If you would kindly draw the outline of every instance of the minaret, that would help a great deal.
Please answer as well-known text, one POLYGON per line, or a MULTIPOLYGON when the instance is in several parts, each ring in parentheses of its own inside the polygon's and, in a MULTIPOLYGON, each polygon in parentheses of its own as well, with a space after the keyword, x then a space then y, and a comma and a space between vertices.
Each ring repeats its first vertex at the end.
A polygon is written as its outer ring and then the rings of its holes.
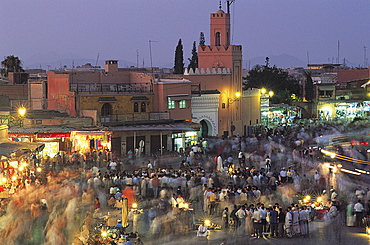
POLYGON ((224 74, 219 77, 214 76, 213 78, 207 80, 203 79, 201 83, 202 88, 212 89, 216 89, 221 92, 220 99, 220 108, 218 116, 219 124, 219 131, 229 131, 232 125, 236 126, 237 131, 241 132, 242 125, 241 116, 241 100, 236 100, 236 92, 242 92, 242 45, 232 45, 230 42, 231 31, 230 22, 230 14, 224 12, 221 8, 215 13, 210 13, 210 44, 205 46, 198 46, 198 66, 199 70, 210 71, 229 71, 229 74, 224 74))
POLYGON ((222 46, 226 47, 230 45, 230 15, 229 13, 225 13, 224 11, 220 9, 215 13, 211 13, 210 18, 210 45, 213 46, 222 46))
POLYGON ((231 45, 230 42, 231 31, 230 24, 230 14, 223 11, 224 10, 219 9, 216 13, 210 13, 210 45, 198 47, 198 67, 200 71, 202 68, 205 70, 209 69, 228 68, 233 72, 239 73, 241 80, 242 60, 242 45, 231 45), (237 71, 239 68, 239 72, 237 71))

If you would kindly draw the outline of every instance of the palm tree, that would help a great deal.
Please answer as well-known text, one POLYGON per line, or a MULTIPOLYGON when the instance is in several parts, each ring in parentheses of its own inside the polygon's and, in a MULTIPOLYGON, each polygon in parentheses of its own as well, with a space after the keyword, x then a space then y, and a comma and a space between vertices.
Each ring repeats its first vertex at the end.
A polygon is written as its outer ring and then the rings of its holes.
POLYGON ((1 63, 2 68, 1 71, 1 75, 5 77, 7 77, 9 72, 24 72, 23 67, 22 69, 22 64, 21 60, 17 57, 13 55, 9 55, 11 56, 7 56, 1 63))

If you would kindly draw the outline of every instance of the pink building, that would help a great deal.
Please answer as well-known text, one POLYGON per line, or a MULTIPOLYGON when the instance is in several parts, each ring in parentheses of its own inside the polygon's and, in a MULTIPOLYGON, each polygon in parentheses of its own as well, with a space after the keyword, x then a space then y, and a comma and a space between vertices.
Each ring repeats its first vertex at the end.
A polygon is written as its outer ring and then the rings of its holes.
POLYGON ((198 85, 200 90, 217 90, 220 92, 218 96, 219 100, 217 112, 217 118, 210 119, 210 115, 202 115, 198 113, 197 117, 192 121, 208 125, 208 127, 217 127, 217 136, 226 136, 234 134, 243 134, 243 129, 241 103, 242 100, 236 97, 237 92, 242 93, 242 45, 230 45, 230 14, 220 9, 215 13, 210 13, 210 45, 202 46, 198 46, 198 69, 195 71, 188 71, 184 77, 192 81, 193 85, 198 85))
POLYGON ((174 79, 166 78, 162 79, 157 77, 154 84, 154 111, 169 112, 171 119, 176 120, 183 120, 192 121, 191 107, 192 109, 191 100, 191 81, 184 79, 174 79))

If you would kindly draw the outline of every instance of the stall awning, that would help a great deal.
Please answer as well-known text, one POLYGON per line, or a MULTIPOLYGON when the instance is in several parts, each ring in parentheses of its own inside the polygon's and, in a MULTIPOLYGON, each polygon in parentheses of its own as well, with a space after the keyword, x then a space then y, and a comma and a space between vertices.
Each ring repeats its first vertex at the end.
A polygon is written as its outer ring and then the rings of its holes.
POLYGON ((4 142, 0 142, 0 155, 4 155, 6 156, 11 154, 12 153, 19 151, 23 153, 30 152, 28 151, 35 152, 40 151, 42 150, 44 145, 43 143, 25 142, 20 142, 6 141, 2 141, 4 142))
POLYGON ((99 97, 99 100, 97 101, 102 102, 115 102, 118 100, 114 97, 99 97))
POLYGON ((191 100, 191 96, 176 96, 174 97, 170 97, 172 101, 176 101, 187 100, 191 100))
POLYGON ((149 98, 145 96, 135 96, 130 99, 132 101, 145 101, 149 100, 149 98))

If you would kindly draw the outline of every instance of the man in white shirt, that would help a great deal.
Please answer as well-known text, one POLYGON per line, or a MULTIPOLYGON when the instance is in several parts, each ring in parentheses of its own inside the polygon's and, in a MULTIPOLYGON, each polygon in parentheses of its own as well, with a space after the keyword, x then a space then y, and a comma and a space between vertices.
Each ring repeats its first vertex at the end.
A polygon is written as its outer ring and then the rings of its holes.
POLYGON ((198 150, 198 145, 193 145, 192 147, 192 151, 196 154, 197 154, 199 149, 198 150))
POLYGON ((289 239, 290 238, 293 236, 293 216, 291 210, 291 209, 289 206, 287 209, 285 221, 285 225, 286 233, 289 239))
POLYGON ((309 213, 306 206, 303 206, 303 208, 299 213, 299 221, 301 228, 301 234, 302 234, 304 238, 308 235, 309 229, 308 231, 309 226, 308 225, 309 213))
POLYGON ((197 235, 197 237, 203 239, 207 239, 208 233, 208 229, 207 224, 206 226, 204 221, 198 228, 197 235))
POLYGON ((362 204, 360 198, 356 204, 355 204, 353 209, 354 209, 355 214, 356 218, 356 223, 355 223, 357 227, 361 227, 361 223, 362 221, 364 208, 362 204))
POLYGON ((112 171, 116 170, 117 164, 115 161, 111 161, 109 165, 111 171, 112 169, 112 171))
POLYGON ((282 168, 281 172, 280 170, 281 183, 286 183, 287 181, 287 172, 285 168, 282 168))
POLYGON ((254 234, 257 238, 262 236, 262 231, 261 214, 256 208, 253 213, 252 216, 254 231, 255 231, 254 234))
POLYGON ((246 214, 245 207, 243 204, 240 208, 235 214, 238 219, 238 224, 237 222, 238 229, 237 227, 238 231, 238 234, 241 235, 245 233, 245 220, 246 214))
POLYGON ((358 199, 362 199, 365 193, 365 191, 360 187, 362 186, 360 186, 356 189, 355 194, 358 199))

